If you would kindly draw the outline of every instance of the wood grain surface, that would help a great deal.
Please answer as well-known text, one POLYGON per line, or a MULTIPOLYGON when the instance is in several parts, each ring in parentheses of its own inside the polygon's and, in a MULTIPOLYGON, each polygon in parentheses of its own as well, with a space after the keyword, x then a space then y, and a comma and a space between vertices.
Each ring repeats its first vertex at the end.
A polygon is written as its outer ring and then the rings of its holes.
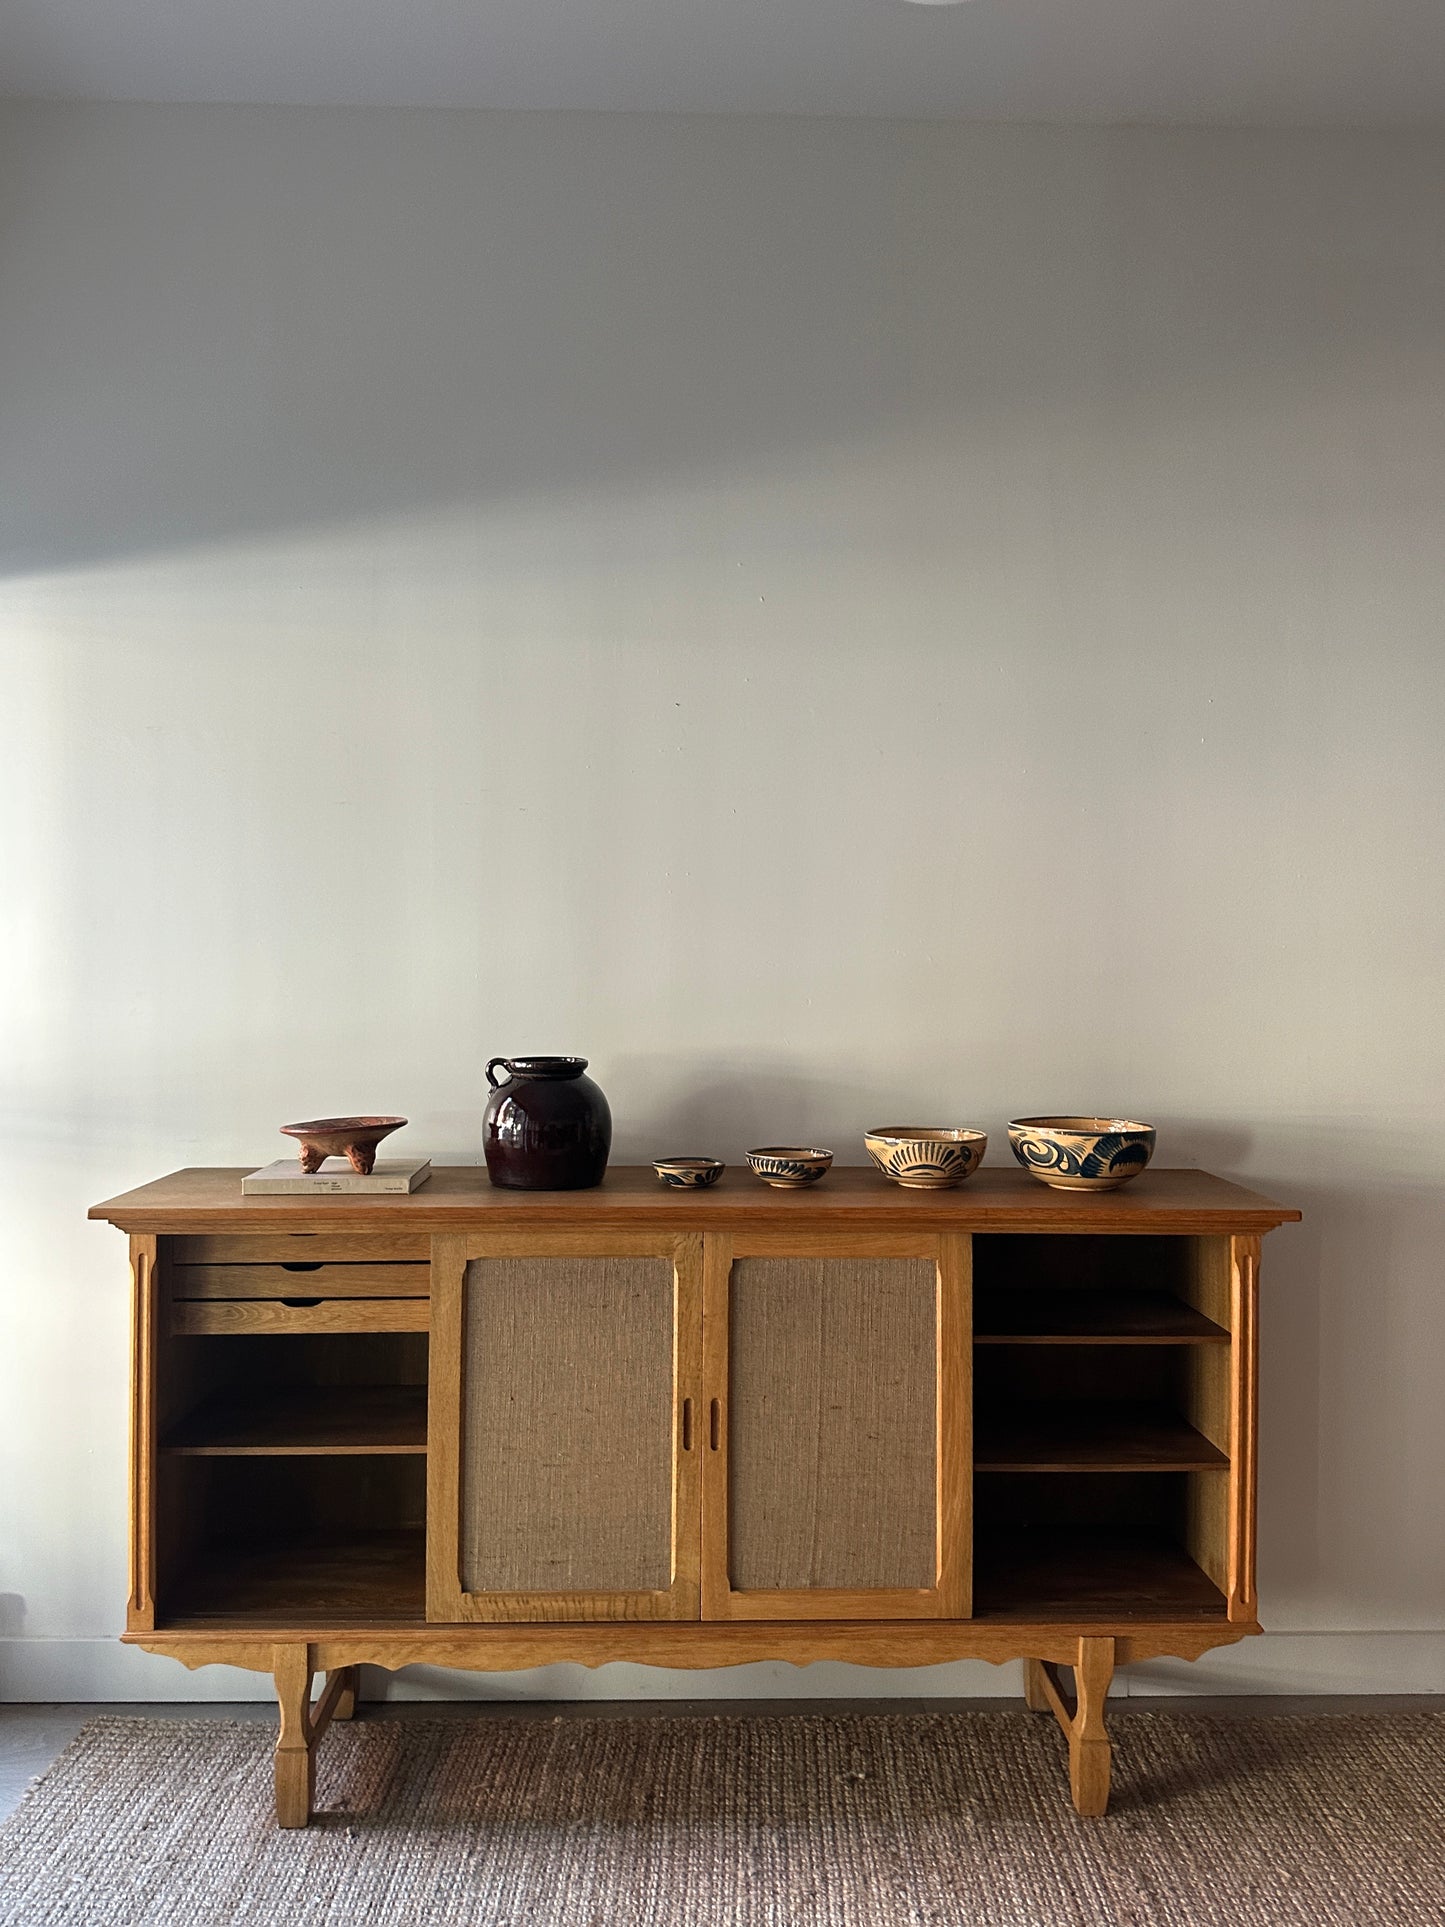
POLYGON ((618 1227, 654 1224, 687 1229, 846 1225, 904 1228, 1057 1232, 1180 1233, 1263 1232, 1299 1217, 1298 1211, 1199 1170, 1152 1169, 1119 1191, 1095 1196, 1050 1189, 1017 1167, 987 1165, 957 1189, 938 1192, 904 1190, 870 1167, 841 1165, 816 1186, 797 1192, 769 1188, 744 1171, 729 1169, 716 1186, 690 1194, 661 1186, 650 1167, 614 1167, 596 1189, 566 1192, 525 1192, 493 1187, 481 1168, 437 1166, 428 1185, 401 1197, 242 1198, 239 1187, 243 1169, 187 1169, 92 1207, 89 1215, 131 1231, 184 1234, 229 1230, 253 1235, 282 1231, 413 1233, 484 1225, 618 1227))
POLYGON ((309 1294, 297 1293, 294 1299, 173 1300, 170 1305, 167 1329, 175 1336, 368 1332, 426 1332, 429 1326, 429 1306, 426 1298, 324 1298, 308 1303, 309 1294))
POLYGON ((429 1292, 429 1268, 425 1263, 299 1262, 282 1263, 236 1263, 170 1264, 171 1297, 180 1300, 211 1299, 284 1299, 297 1296, 327 1298, 363 1297, 367 1298, 426 1297, 429 1292))

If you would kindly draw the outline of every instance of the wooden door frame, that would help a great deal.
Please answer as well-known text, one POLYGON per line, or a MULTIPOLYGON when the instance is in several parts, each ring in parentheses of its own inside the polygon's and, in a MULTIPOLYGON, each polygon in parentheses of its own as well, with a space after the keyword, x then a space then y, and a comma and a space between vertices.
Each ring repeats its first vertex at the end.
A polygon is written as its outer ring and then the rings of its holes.
POLYGON ((706 1234, 704 1254, 701 1434, 702 1484, 701 1610, 704 1620, 833 1620, 968 1619, 972 1609, 971 1239, 965 1232, 893 1232, 828 1228, 811 1231, 755 1230, 706 1234), (731 1273, 735 1259, 752 1258, 923 1258, 935 1263, 935 1585, 925 1588, 827 1588, 748 1590, 733 1588, 729 1568, 729 1340, 731 1273))
POLYGON ((129 1241, 132 1293, 130 1438, 129 1442, 129 1593, 127 1605, 127 1632, 153 1631, 156 1617, 158 1440, 157 1405, 162 1318, 159 1240, 154 1234, 131 1234, 129 1241))
POLYGON ((694 1418, 701 1408, 701 1314, 704 1244, 701 1232, 560 1229, 436 1234, 431 1243, 431 1326, 429 1348, 426 1599, 428 1621, 444 1623, 575 1621, 698 1620, 700 1612, 700 1444, 694 1418), (461 1572, 466 1270, 473 1258, 656 1257, 671 1260, 673 1271, 672 1476, 672 1582, 667 1588, 642 1591, 466 1592, 461 1572))
POLYGON ((1257 1418, 1259 1371, 1258 1348, 1259 1284, 1262 1238, 1258 1234, 1233 1236, 1230 1240, 1229 1278, 1231 1338, 1228 1452, 1230 1457, 1225 1588, 1229 1621, 1253 1622, 1258 1612, 1256 1575, 1257 1503, 1257 1418))

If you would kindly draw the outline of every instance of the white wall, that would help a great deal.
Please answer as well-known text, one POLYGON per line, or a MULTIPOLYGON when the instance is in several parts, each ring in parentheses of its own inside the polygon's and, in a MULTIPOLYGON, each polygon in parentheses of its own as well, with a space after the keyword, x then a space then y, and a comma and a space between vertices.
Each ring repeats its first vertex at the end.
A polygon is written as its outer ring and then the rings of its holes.
MULTIPOLYGON (((12 1695, 232 1693, 236 1681, 121 1651, 127 1319, 123 1244, 85 1206, 173 1166, 269 1159, 288 1117, 384 1106, 415 1120, 397 1147, 474 1158, 487 1055, 527 1048, 586 1052, 614 1105, 620 1159, 804 1136, 861 1162, 860 1128, 899 1112, 988 1124, 1037 1109, 1114 1109, 1158 1120, 1164 1162, 1206 1164, 1305 1208, 1266 1248, 1261 1596, 1276 1638, 1217 1655, 1186 1676, 1199 1690, 1445 1687, 1442 1197, 1445 490, 1445 141, 1407 138, 309 110, 24 107, 0 116, 0 639, 3 643, 3 1506, 0 1653, 12 1695)), ((484 1691, 868 1691, 869 1677, 775 1667, 740 1675, 558 1674, 484 1691)), ((967 1667, 923 1675, 925 1689, 988 1690, 1006 1676, 967 1667)))

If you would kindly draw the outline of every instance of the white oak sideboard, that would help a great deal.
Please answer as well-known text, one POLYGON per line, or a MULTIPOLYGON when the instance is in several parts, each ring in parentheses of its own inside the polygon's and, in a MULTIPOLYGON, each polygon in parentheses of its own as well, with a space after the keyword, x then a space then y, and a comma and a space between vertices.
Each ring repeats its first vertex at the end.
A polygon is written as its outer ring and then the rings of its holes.
POLYGON ((408 1197, 242 1198, 239 1170, 183 1170, 93 1208, 129 1235, 134 1297, 130 1594, 125 1639, 194 1666, 216 1661, 273 1674, 280 1706, 275 1795, 283 1827, 310 1819, 315 1749, 329 1720, 353 1713, 359 1665, 519 1669, 565 1660, 716 1668, 761 1659, 911 1666, 968 1657, 1025 1661, 1026 1699, 1061 1722, 1078 1810, 1104 1811, 1111 1767, 1103 1708, 1115 1665, 1166 1654, 1190 1659, 1259 1631, 1255 1585, 1258 1285, 1262 1236, 1299 1213, 1200 1171, 1155 1170, 1102 1197, 1047 1189, 1023 1171, 986 1167, 955 1191, 903 1191, 870 1169, 836 1169, 815 1189, 772 1191, 741 1170, 702 1192, 664 1190, 649 1170, 616 1169, 593 1191, 502 1191, 469 1166, 443 1169, 408 1197))

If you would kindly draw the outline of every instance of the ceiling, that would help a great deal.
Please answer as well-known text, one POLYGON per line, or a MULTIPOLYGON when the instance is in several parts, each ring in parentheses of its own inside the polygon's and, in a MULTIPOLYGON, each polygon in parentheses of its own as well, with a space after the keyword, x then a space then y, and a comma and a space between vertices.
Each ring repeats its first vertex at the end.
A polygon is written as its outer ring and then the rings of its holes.
POLYGON ((1137 121, 1237 124, 1410 125, 1445 122, 1445 0, 969 0, 959 7, 913 6, 903 0, 0 0, 0 93, 16 96, 168 101, 415 104, 499 108, 986 118, 1110 123, 1137 121))

